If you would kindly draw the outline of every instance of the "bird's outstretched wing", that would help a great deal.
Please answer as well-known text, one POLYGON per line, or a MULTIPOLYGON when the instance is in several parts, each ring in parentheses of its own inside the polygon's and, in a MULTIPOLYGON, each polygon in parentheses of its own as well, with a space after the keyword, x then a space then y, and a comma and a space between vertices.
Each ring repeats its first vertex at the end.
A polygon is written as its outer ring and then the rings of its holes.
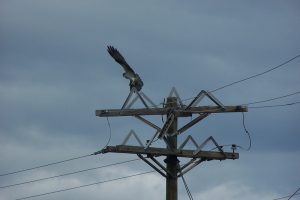
POLYGON ((112 46, 107 46, 107 50, 110 55, 114 58, 116 62, 120 64, 124 69, 126 73, 131 73, 135 74, 134 70, 129 66, 125 60, 125 59, 117 49, 112 46))

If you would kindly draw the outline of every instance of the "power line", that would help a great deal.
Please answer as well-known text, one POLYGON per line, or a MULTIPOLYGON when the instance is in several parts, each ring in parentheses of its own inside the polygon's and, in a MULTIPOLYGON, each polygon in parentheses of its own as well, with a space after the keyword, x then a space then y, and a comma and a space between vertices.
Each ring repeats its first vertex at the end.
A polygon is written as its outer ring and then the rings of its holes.
MULTIPOLYGON (((19 173, 32 170, 41 168, 62 163, 75 160, 83 158, 94 155, 96 155, 96 153, 91 153, 93 154, 89 154, 82 156, 76 157, 64 160, 50 163, 34 167, 29 168, 16 171, 12 172, 4 173, 5 174, 0 174, 0 178, 1 176, 5 176, 19 173)), ((109 129, 109 138, 106 144, 102 149, 106 148, 108 145, 111 139, 112 134, 110 122, 109 121, 107 117, 107 121, 109 129)))
POLYGON ((10 185, 0 186, 0 189, 2 189, 16 186, 26 184, 40 181, 47 180, 51 179, 65 176, 70 175, 71 175, 84 172, 98 169, 108 167, 122 164, 139 160, 140 159, 131 159, 133 160, 129 160, 121 162, 114 163, 102 166, 90 168, 82 170, 72 172, 58 175, 54 176, 48 177, 37 179, 32 180, 18 183, 12 184, 10 185))
MULTIPOLYGON (((252 145, 252 141, 251 136, 249 132, 246 128, 245 123, 245 119, 244 112, 241 113, 243 114, 242 117, 243 115, 242 122, 245 133, 248 135, 249 143, 249 144, 248 148, 245 148, 242 146, 234 144, 231 144, 219 145, 221 148, 230 146, 232 149, 236 149, 237 147, 243 150, 249 151, 251 149, 252 145)), ((219 147, 215 147, 211 149, 208 151, 212 151, 218 148, 219 147)))
MULTIPOLYGON (((279 197, 281 198, 271 199, 274 200, 278 200, 285 199, 291 197, 291 195, 287 195, 289 196, 279 197)), ((297 193, 293 196, 300 195, 300 193, 297 193)))
POLYGON ((300 57, 300 54, 296 56, 278 65, 263 72, 253 75, 237 81, 235 81, 231 83, 230 83, 218 88, 211 91, 209 92, 215 92, 217 91, 233 85, 238 83, 243 82, 250 79, 257 77, 272 71, 283 66, 296 59, 299 57, 300 57))
POLYGON ((63 192, 67 191, 91 186, 105 183, 110 182, 111 182, 128 178, 134 177, 151 173, 156 172, 153 170, 151 171, 149 171, 135 174, 127 176, 125 176, 117 178, 104 181, 102 181, 94 183, 84 185, 68 188, 63 189, 50 192, 38 194, 30 196, 29 196, 18 198, 15 200, 20 200, 32 198, 37 197, 48 195, 56 193, 63 192))
MULTIPOLYGON (((233 82, 220 87, 210 91, 208 91, 212 93, 225 88, 247 80, 257 77, 272 71, 283 66, 296 59, 300 57, 300 54, 278 65, 263 72, 250 76, 240 80, 236 81, 233 82)), ((195 96, 181 100, 182 102, 190 100, 195 98, 198 96, 195 96)), ((164 102, 156 105, 154 106, 165 105, 165 103, 164 102)), ((296 94, 296 93, 298 94, 299 92, 294 93, 296 94)), ((244 104, 247 105, 249 104, 244 104)), ((291 96, 290 94, 289 96, 291 96)), ((281 98, 283 98, 282 96, 281 98)), ((252 102, 251 104, 253 104, 252 102)))
POLYGON ((32 170, 40 168, 49 166, 62 163, 75 160, 87 157, 95 154, 90 154, 86 155, 77 157, 75 157, 68 159, 59 161, 46 164, 34 167, 29 168, 16 171, 12 172, 4 173, 5 174, 0 174, 0 176, 5 176, 19 173, 32 170))
POLYGON ((289 198, 288 200, 290 200, 292 197, 296 195, 296 194, 300 189, 299 187, 289 198))
POLYGON ((291 195, 281 197, 273 199, 271 200, 279 200, 289 198, 288 200, 289 200, 294 196, 300 195, 300 193, 296 193, 300 190, 300 188, 298 188, 295 193, 294 193, 291 195))
POLYGON ((275 100, 291 96, 298 94, 300 94, 300 91, 299 91, 297 92, 296 92, 289 94, 277 97, 264 100, 257 101, 244 104, 242 105, 249 105, 261 103, 275 100))
MULTIPOLYGON (((240 104, 243 105, 249 105, 256 104, 260 103, 267 102, 275 100, 280 99, 287 97, 292 96, 299 94, 300 94, 300 91, 296 91, 298 92, 295 92, 288 94, 280 96, 267 99, 263 100, 257 101, 246 103, 240 104)), ((181 101, 187 101, 195 98, 198 96, 193 96, 195 97, 186 98, 188 99, 184 99, 181 101)), ((257 108, 255 107, 248 107, 251 108, 257 108)), ((294 103, 292 103, 292 104, 296 104, 294 103)), ((297 101, 296 103, 297 104, 297 101)))
POLYGON ((258 106, 249 106, 248 108, 254 109, 265 108, 281 107, 287 106, 291 106, 297 104, 299 104, 300 102, 300 101, 296 102, 295 102, 283 104, 272 105, 258 106))
POLYGON ((251 149, 252 145, 252 141, 251 136, 249 132, 246 128, 245 123, 245 116, 243 111, 242 113, 242 122, 245 133, 248 135, 249 143, 249 144, 248 148, 245 148, 241 146, 237 146, 240 148, 244 150, 249 151, 251 149))
POLYGON ((112 136, 112 131, 109 119, 110 118, 106 117, 108 126, 109 128, 109 138, 106 144, 102 149, 106 148, 109 144, 112 136))

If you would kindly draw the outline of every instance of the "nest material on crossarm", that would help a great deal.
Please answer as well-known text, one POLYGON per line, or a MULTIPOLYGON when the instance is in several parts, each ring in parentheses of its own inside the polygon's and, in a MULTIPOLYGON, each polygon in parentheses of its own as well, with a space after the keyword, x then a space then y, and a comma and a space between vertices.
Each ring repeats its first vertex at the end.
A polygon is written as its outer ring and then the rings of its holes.
POLYGON ((134 71, 128 64, 125 60, 124 58, 118 50, 112 46, 107 46, 107 50, 110 55, 114 58, 117 63, 118 63, 124 68, 125 72, 124 74, 123 72, 123 77, 130 80, 129 87, 130 85, 130 91, 133 87, 134 88, 138 91, 140 91, 141 90, 143 86, 143 82, 137 73, 134 72, 134 71))

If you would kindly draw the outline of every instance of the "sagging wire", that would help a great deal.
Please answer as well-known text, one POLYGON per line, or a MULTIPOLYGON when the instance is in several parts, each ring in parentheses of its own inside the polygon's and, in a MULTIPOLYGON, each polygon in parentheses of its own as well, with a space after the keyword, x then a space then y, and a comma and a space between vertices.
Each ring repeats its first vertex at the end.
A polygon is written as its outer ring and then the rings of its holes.
POLYGON ((267 70, 257 74, 244 78, 240 80, 236 81, 233 82, 220 87, 215 89, 209 92, 213 92, 212 93, 225 88, 236 84, 242 82, 243 82, 250 79, 257 77, 272 71, 283 66, 296 59, 300 57, 300 54, 298 54, 298 55, 278 65, 267 70))
POLYGON ((2 176, 6 176, 15 174, 32 170, 41 168, 46 167, 53 165, 60 164, 62 163, 71 161, 87 157, 94 155, 96 155, 101 152, 102 152, 103 149, 107 147, 110 142, 112 135, 111 126, 108 118, 107 116, 107 121, 109 129, 109 138, 105 146, 99 151, 94 153, 81 156, 75 157, 72 158, 59 161, 46 164, 33 167, 25 169, 15 171, 6 173, 0 174, 0 178, 2 176))
POLYGON ((93 154, 87 154, 87 155, 76 157, 75 157, 68 159, 59 161, 46 164, 34 167, 29 168, 16 171, 2 174, 0 174, 0 176, 5 176, 19 173, 32 170, 41 168, 49 166, 58 164, 66 162, 71 161, 78 159, 84 158, 90 156, 95 155, 93 154))
MULTIPOLYGON (((263 75, 279 68, 286 65, 287 64, 300 57, 300 54, 297 55, 291 58, 276 66, 264 71, 247 77, 237 81, 235 81, 220 87, 210 91, 209 92, 213 93, 215 92, 231 86, 239 83, 242 82, 246 81, 250 79, 255 78, 259 76, 263 75)), ((191 99, 194 99, 196 96, 188 98, 187 99, 183 99, 182 102, 187 101, 191 99)), ((158 105, 155 106, 164 105, 165 105, 164 101, 163 103, 159 103, 158 105)), ((292 95, 294 95, 293 93, 292 95)))
POLYGON ((31 180, 17 183, 12 184, 8 185, 0 186, 0 189, 2 189, 17 186, 32 183, 47 180, 61 177, 69 175, 71 175, 84 172, 98 169, 103 168, 109 167, 122 164, 131 162, 139 160, 140 159, 133 159, 131 160, 130 160, 114 163, 106 165, 90 168, 77 171, 75 171, 67 173, 57 175, 49 177, 47 177, 36 179, 31 180))
POLYGON ((102 149, 105 149, 109 144, 111 140, 112 135, 112 131, 110 122, 108 117, 106 117, 107 121, 107 124, 109 128, 109 138, 106 144, 102 149))
POLYGON ((245 116, 243 111, 242 113, 242 122, 244 130, 247 135, 249 139, 249 144, 248 148, 243 148, 242 146, 238 146, 238 147, 247 151, 249 151, 251 149, 252 145, 252 141, 251 136, 249 132, 246 127, 245 122, 245 116))
POLYGON ((280 107, 291 106, 296 104, 300 104, 300 101, 295 102, 283 104, 272 105, 258 106, 248 106, 248 108, 254 109, 269 108, 280 107))
MULTIPOLYGON (((250 150, 252 146, 252 141, 250 133, 247 129, 245 123, 245 119, 244 112, 242 112, 242 122, 243 128, 248 137, 249 141, 249 146, 246 148, 240 145, 232 144, 219 145, 221 148, 230 146, 233 151, 237 148, 239 148, 246 151, 250 151, 250 150)), ((212 151, 218 148, 216 147, 213 148, 209 150, 212 151)))
POLYGON ((296 91, 298 92, 295 92, 281 96, 277 97, 274 97, 269 99, 257 101, 244 104, 242 105, 249 105, 261 103, 267 102, 280 99, 292 96, 299 94, 300 94, 300 91, 296 91))
POLYGON ((106 117, 107 123, 109 130, 109 138, 107 142, 104 147, 100 149, 100 150, 93 153, 92 155, 95 155, 102 154, 105 148, 109 145, 112 135, 112 131, 110 122, 108 118, 109 117, 106 117))
POLYGON ((15 199, 16 200, 21 200, 28 199, 32 198, 39 197, 52 194, 68 191, 81 188, 88 187, 90 186, 102 184, 115 181, 121 180, 125 179, 139 176, 155 172, 153 169, 152 171, 148 171, 140 173, 130 175, 121 177, 108 180, 101 181, 93 183, 82 185, 74 187, 71 187, 54 191, 45 193, 42 193, 34 195, 23 197, 15 199))
POLYGON ((295 196, 300 189, 299 187, 289 198, 288 200, 289 200, 294 196, 295 196))

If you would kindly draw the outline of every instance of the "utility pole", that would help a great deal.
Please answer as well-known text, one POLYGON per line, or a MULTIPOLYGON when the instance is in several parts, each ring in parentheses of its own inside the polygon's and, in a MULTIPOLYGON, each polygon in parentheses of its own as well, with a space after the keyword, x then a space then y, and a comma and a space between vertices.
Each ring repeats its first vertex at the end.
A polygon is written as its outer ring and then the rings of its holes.
MULTIPOLYGON (((167 169, 170 173, 167 174, 166 181, 166 200, 177 200, 178 198, 178 190, 177 175, 178 171, 177 167, 179 163, 179 162, 176 155, 168 155, 166 159, 164 161, 166 164, 167 169)), ((174 117, 174 121, 171 124, 167 132, 166 139, 168 144, 170 145, 172 149, 177 150, 177 135, 172 135, 177 132, 177 117, 174 117)), ((177 98, 175 97, 168 97, 167 100, 166 108, 170 108, 173 109, 177 108, 177 98)), ((168 113, 167 118, 172 117, 168 113)))
POLYGON ((156 130, 151 139, 146 144, 140 140, 137 134, 132 129, 121 145, 109 146, 99 151, 94 153, 94 155, 102 153, 117 153, 136 154, 142 160, 164 177, 166 178, 166 200, 178 200, 178 186, 177 179, 204 161, 221 160, 229 159, 234 160, 239 158, 239 154, 235 152, 235 145, 232 145, 232 152, 224 152, 222 146, 220 146, 212 136, 209 137, 199 145, 190 134, 178 148, 177 143, 177 137, 199 122, 207 117, 212 113, 247 112, 247 106, 225 106, 215 97, 208 91, 202 90, 187 106, 183 104, 175 88, 172 89, 166 103, 163 107, 157 107, 149 97, 142 92, 132 88, 121 109, 114 109, 96 110, 96 116, 101 117, 110 117, 131 116, 139 120, 149 126, 156 130), (150 115, 167 116, 163 126, 159 127, 144 117, 150 115), (178 119, 184 117, 190 117, 196 115, 195 118, 178 129, 178 119), (165 141, 166 148, 151 147, 156 138, 165 141), (202 99, 207 97, 217 106, 198 106, 202 99), (139 98, 146 108, 130 109, 139 98), (139 144, 139 146, 126 145, 130 137, 134 137, 139 144), (166 156, 165 165, 160 162, 155 158, 159 156, 166 156), (216 147, 211 150, 204 150, 207 143, 211 143, 216 147), (188 162, 179 165, 179 158, 190 158, 188 162), (189 142, 196 146, 194 150, 184 148, 189 142), (133 95, 137 96, 131 100, 133 95))

